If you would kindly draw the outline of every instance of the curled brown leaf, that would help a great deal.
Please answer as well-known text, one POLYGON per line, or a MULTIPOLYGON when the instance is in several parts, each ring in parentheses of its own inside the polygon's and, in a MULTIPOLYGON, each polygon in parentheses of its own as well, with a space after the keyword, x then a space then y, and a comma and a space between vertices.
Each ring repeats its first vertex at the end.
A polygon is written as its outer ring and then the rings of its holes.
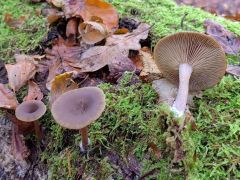
POLYGON ((12 14, 6 13, 4 16, 4 21, 10 28, 15 29, 20 28, 24 23, 26 18, 25 16, 21 16, 17 19, 14 19, 12 16, 12 14))
POLYGON ((18 101, 17 101, 15 93, 14 93, 4 85, 0 83, 0 108, 12 109, 16 109, 17 105, 18 105, 18 101))
POLYGON ((24 86, 29 79, 33 78, 36 72, 36 66, 31 62, 27 60, 23 60, 19 61, 15 64, 6 64, 6 68, 8 73, 9 83, 9 85, 14 92, 18 91, 22 86, 24 86))
POLYGON ((28 93, 26 97, 25 96, 24 101, 33 100, 42 100, 43 96, 43 94, 37 84, 33 81, 28 81, 28 93))

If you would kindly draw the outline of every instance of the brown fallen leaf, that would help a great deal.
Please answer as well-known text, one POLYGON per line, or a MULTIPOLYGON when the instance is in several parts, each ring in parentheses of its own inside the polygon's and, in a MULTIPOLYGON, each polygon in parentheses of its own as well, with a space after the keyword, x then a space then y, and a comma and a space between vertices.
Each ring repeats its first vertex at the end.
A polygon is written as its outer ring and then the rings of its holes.
POLYGON ((26 97, 25 96, 23 100, 25 101, 32 100, 42 100, 43 96, 43 95, 40 89, 37 84, 33 81, 28 81, 28 93, 26 97))
POLYGON ((235 76, 240 77, 240 65, 228 65, 226 71, 227 73, 235 76))
POLYGON ((107 37, 108 36, 108 32, 105 25, 102 23, 91 21, 86 21, 80 24, 78 29, 83 41, 88 44, 94 44, 101 41, 107 37))
POLYGON ((162 155, 161 151, 157 146, 155 143, 151 142, 149 143, 149 147, 150 147, 157 158, 159 161, 161 159, 162 155))
POLYGON ((218 41, 221 45, 227 54, 231 54, 236 55, 239 53, 240 49, 240 37, 238 37, 229 31, 224 28, 224 27, 217 23, 211 20, 208 19, 204 21, 204 26, 206 30, 207 35, 208 34, 218 41))
POLYGON ((150 50, 145 50, 141 49, 139 52, 141 61, 143 62, 143 68, 140 74, 140 77, 146 81, 148 82, 151 81, 156 80, 162 78, 163 78, 163 74, 160 71, 155 63, 155 62, 151 53, 150 54, 150 50))
POLYGON ((0 59, 0 83, 5 84, 9 83, 8 82, 7 71, 5 67, 5 63, 0 59))
POLYGON ((23 61, 27 61, 31 62, 36 65, 38 61, 40 61, 46 56, 44 55, 33 55, 19 54, 15 54, 14 57, 17 63, 18 62, 23 61))
POLYGON ((12 16, 12 14, 6 13, 4 16, 4 21, 10 28, 15 29, 20 28, 24 23, 26 18, 25 16, 21 16, 17 19, 14 19, 12 16))
POLYGON ((55 22, 64 17, 64 13, 54 8, 44 8, 43 10, 42 8, 41 14, 46 17, 47 17, 47 21, 49 25, 53 24, 55 22))
POLYGON ((122 57, 117 57, 114 62, 108 65, 109 66, 109 70, 110 72, 109 76, 115 79, 117 79, 122 76, 122 74, 126 71, 133 72, 137 69, 136 68, 132 61, 127 57, 121 56, 122 57))
POLYGON ((26 146, 25 144, 23 135, 19 133, 18 127, 14 124, 12 124, 12 131, 11 148, 11 152, 16 159, 17 160, 23 160, 27 158, 30 154, 29 150, 26 146))
POLYGON ((14 93, 4 85, 0 83, 0 108, 12 109, 16 109, 16 108, 18 104, 18 102, 16 98, 16 94, 14 93))
POLYGON ((9 83, 9 85, 14 92, 18 91, 22 86, 24 86, 29 79, 33 78, 36 72, 36 66, 31 62, 27 60, 23 60, 19 61, 15 64, 6 64, 6 68, 8 73, 9 83))
POLYGON ((113 35, 110 37, 108 37, 105 46, 96 46, 92 47, 83 53, 80 60, 76 61, 73 63, 70 62, 69 64, 74 67, 81 69, 81 72, 93 72, 98 70, 107 65, 112 64, 120 57, 128 57, 130 48, 132 50, 138 50, 142 47, 141 46, 139 42, 142 39, 146 39, 150 28, 149 24, 141 23, 138 28, 133 31, 132 33, 128 33, 123 35, 113 35))
POLYGON ((116 9, 109 3, 105 2, 101 0, 67 0, 69 1, 65 1, 64 8, 65 15, 68 17, 66 18, 75 16, 79 17, 80 16, 82 17, 84 21, 88 21, 93 17, 91 16, 96 16, 100 17, 103 21, 103 22, 107 27, 108 31, 111 31, 109 32, 116 30, 118 26, 118 14, 116 9))
POLYGON ((53 82, 52 82, 50 94, 50 99, 49 101, 51 106, 55 100, 62 94, 66 92, 71 90, 79 88, 78 87, 78 86, 72 79, 72 77, 73 73, 69 72, 58 75, 55 78, 53 82))
POLYGON ((118 29, 113 33, 117 35, 121 34, 125 34, 129 32, 130 31, 126 28, 121 28, 119 29, 118 29))
POLYGON ((56 7, 60 8, 64 8, 63 7, 65 3, 65 0, 47 0, 47 2, 52 4, 56 7))
POLYGON ((66 28, 66 34, 67 38, 75 41, 78 35, 78 23, 79 23, 77 18, 71 18, 68 22, 66 28))

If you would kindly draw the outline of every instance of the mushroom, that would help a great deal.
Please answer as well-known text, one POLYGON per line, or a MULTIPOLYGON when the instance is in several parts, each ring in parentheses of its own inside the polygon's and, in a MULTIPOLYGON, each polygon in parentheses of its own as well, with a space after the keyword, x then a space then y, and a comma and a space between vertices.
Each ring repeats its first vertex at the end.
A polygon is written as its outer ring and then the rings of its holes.
POLYGON ((103 92, 100 88, 94 87, 83 87, 85 88, 75 89, 64 93, 56 99, 52 105, 51 110, 53 116, 55 121, 63 127, 70 129, 74 129, 79 130, 82 137, 82 140, 80 144, 81 151, 84 152, 87 150, 88 144, 91 142, 88 138, 88 130, 87 126, 94 121, 100 117, 105 107, 105 96, 103 92))
POLYGON ((186 108, 186 104, 189 91, 197 91, 206 89, 211 87, 217 84, 225 74, 226 66, 226 61, 225 54, 222 48, 215 39, 207 35, 195 32, 181 32, 166 37, 160 40, 155 47, 154 52, 154 58, 158 67, 163 74, 168 80, 174 84, 179 86, 177 95, 175 100, 172 106, 172 110, 177 117, 181 117, 184 113, 186 108))
POLYGON ((46 107, 42 101, 38 100, 27 100, 29 101, 25 101, 16 107, 15 115, 18 120, 34 124, 34 129, 37 136, 40 140, 42 138, 42 134, 39 123, 37 120, 42 117, 45 113, 46 111, 46 107))

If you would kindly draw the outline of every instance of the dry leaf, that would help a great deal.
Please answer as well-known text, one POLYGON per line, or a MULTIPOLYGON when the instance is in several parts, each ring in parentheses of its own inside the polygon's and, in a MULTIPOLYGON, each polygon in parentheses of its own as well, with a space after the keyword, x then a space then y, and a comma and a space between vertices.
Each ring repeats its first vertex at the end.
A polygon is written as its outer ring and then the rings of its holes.
POLYGON ((114 33, 115 35, 124 34, 128 33, 130 31, 126 28, 119 28, 121 29, 117 29, 114 33))
POLYGON ((238 37, 229 31, 225 29, 224 28, 224 27, 217 23, 209 19, 204 21, 204 26, 206 29, 206 33, 208 34, 218 41, 221 45, 227 54, 230 54, 237 55, 240 49, 240 37, 238 37))
POLYGON ((86 21, 80 24, 78 29, 83 41, 88 44, 94 44, 101 41, 107 37, 108 33, 105 25, 102 23, 91 21, 86 21))
POLYGON ((64 7, 64 1, 66 0, 47 0, 48 3, 52 3, 55 7, 62 8, 64 7))
POLYGON ((103 22, 107 27, 108 31, 112 31, 116 29, 118 26, 118 14, 116 9, 109 3, 105 2, 101 0, 67 0, 69 1, 65 1, 64 10, 66 16, 69 17, 75 16, 79 17, 80 16, 82 17, 84 21, 88 21, 93 17, 91 16, 96 16, 100 17, 103 21, 103 22))
POLYGON ((74 74, 70 72, 66 72, 68 73, 61 74, 55 77, 54 81, 52 83, 50 95, 50 105, 52 105, 55 100, 62 94, 66 92, 71 90, 79 88, 78 87, 78 86, 72 79, 72 75, 74 74))
POLYGON ((6 68, 8 73, 9 82, 9 86, 13 89, 14 92, 18 91, 22 86, 24 86, 29 79, 33 78, 36 72, 36 66, 31 62, 27 60, 22 60, 14 64, 6 64, 6 68))
POLYGON ((151 142, 150 144, 149 142, 149 147, 151 148, 158 160, 162 157, 162 155, 161 151, 157 146, 155 143, 151 142))
POLYGON ((93 72, 98 70, 105 66, 113 63, 120 57, 128 57, 129 51, 130 49, 134 50, 138 50, 142 47, 141 46, 139 42, 142 39, 146 39, 148 35, 148 33, 150 26, 147 24, 143 23, 139 25, 138 29, 134 30, 132 33, 128 33, 123 35, 114 35, 108 38, 105 46, 96 46, 89 49, 83 53, 79 62, 72 63, 70 62, 69 64, 74 67, 82 69, 81 70, 81 72, 93 72))
POLYGON ((231 74, 235 76, 240 77, 240 65, 228 65, 226 71, 228 74, 231 74))
POLYGON ((123 56, 121 57, 117 57, 114 62, 108 65, 109 67, 110 75, 108 76, 115 78, 113 79, 117 79, 122 76, 122 75, 125 71, 134 72, 136 69, 135 65, 133 63, 128 57, 123 57, 123 56))
POLYGON ((28 81, 28 95, 23 99, 24 101, 33 100, 42 100, 43 96, 43 95, 40 89, 37 84, 33 81, 28 81))
MULTIPOLYGON (((171 106, 173 103, 175 99, 177 94, 178 88, 177 86, 171 83, 165 79, 160 79, 158 80, 154 80, 152 83, 153 88, 154 88, 157 93, 159 97, 159 102, 165 102, 171 106)), ((189 106, 194 106, 193 98, 195 95, 195 93, 189 93, 187 102, 189 106)))
POLYGON ((9 83, 8 82, 7 71, 5 67, 5 63, 1 60, 0 61, 0 83, 5 84, 9 83))
POLYGON ((71 18, 68 22, 66 28, 66 35, 68 38, 72 36, 74 37, 72 38, 76 38, 78 34, 78 19, 76 18, 71 18))
POLYGON ((151 51, 146 51, 140 50, 139 52, 141 60, 143 63, 143 68, 140 74, 140 77, 144 79, 146 81, 151 81, 159 79, 163 77, 162 73, 160 71, 155 63, 155 62, 151 53, 149 52, 151 51))
POLYGON ((28 149, 25 144, 23 135, 19 133, 18 127, 17 126, 13 124, 12 127, 12 131, 11 148, 11 152, 16 159, 17 160, 23 160, 27 158, 30 154, 29 150, 28 149))
POLYGON ((17 19, 14 19, 12 16, 12 14, 6 13, 4 16, 4 21, 9 27, 13 29, 20 28, 24 23, 26 18, 25 16, 21 16, 17 19))
POLYGON ((18 105, 18 101, 17 101, 15 93, 14 93, 9 89, 7 87, 0 83, 0 108, 12 109, 16 109, 17 105, 18 105))
POLYGON ((46 17, 47 17, 47 20, 50 25, 55 22, 64 17, 64 13, 60 11, 56 10, 58 9, 52 8, 44 8, 43 10, 42 8, 41 14, 46 17))
POLYGON ((24 61, 28 61, 34 63, 32 64, 37 64, 37 62, 42 60, 45 56, 46 55, 32 55, 20 54, 16 54, 14 55, 16 62, 24 61))

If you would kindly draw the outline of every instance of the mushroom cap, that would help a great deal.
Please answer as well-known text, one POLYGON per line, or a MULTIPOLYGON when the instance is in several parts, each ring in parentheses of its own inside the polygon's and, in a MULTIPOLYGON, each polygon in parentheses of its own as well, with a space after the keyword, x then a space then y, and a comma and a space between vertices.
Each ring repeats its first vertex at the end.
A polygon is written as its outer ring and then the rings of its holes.
POLYGON ((178 86, 179 80, 179 65, 186 63, 192 66, 193 70, 189 81, 189 91, 196 91, 206 89, 211 87, 217 84, 221 79, 224 76, 227 64, 224 51, 221 46, 216 40, 211 37, 207 35, 195 32, 180 32, 175 34, 168 36, 160 40, 155 47, 154 52, 154 58, 157 65, 160 70, 167 79, 174 84, 178 86))
POLYGON ((75 89, 67 92, 61 95, 60 97, 56 99, 52 105, 51 111, 55 121, 63 127, 70 129, 81 129, 85 127, 100 117, 105 107, 105 96, 103 92, 100 88, 94 87, 82 87, 84 88, 75 89))
POLYGON ((46 107, 42 101, 38 100, 28 100, 30 101, 25 101, 18 105, 16 109, 15 114, 17 118, 18 119, 22 121, 29 122, 30 122, 34 121, 38 119, 44 115, 46 111, 46 107))

